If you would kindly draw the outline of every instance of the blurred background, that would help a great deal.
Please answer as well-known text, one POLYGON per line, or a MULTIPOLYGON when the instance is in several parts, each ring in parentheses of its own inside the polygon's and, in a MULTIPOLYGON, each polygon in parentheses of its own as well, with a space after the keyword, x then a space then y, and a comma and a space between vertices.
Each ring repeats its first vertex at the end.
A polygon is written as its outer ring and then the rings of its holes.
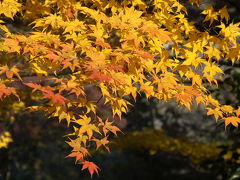
MULTIPOLYGON (((118 137, 112 137, 111 152, 109 153, 102 149, 92 152, 93 156, 92 159, 101 169, 99 176, 94 174, 92 179, 107 180, 151 180, 155 179, 164 180, 203 180, 233 180, 240 179, 240 132, 238 128, 229 127, 225 130, 223 121, 216 122, 212 116, 207 116, 203 107, 193 105, 192 113, 173 102, 162 102, 155 99, 147 100, 143 95, 138 97, 136 101, 121 121, 116 119, 116 124, 123 130, 124 134, 119 133, 118 137)), ((74 163, 74 158, 65 158, 71 150, 65 142, 67 138, 63 136, 69 132, 65 122, 59 123, 57 119, 52 118, 48 119, 42 112, 29 113, 24 108, 37 103, 44 103, 36 97, 30 96, 31 92, 26 91, 22 95, 23 99, 19 102, 9 98, 5 99, 0 104, 0 133, 5 136, 5 143, 1 139, 0 158, 0 179, 39 180, 56 180, 75 179, 90 180, 91 178, 88 172, 81 171, 81 165, 74 163), (9 130, 11 137, 7 132, 9 130)), ((237 107, 240 103, 240 67, 238 61, 233 65, 229 62, 220 62, 221 66, 225 74, 225 79, 219 82, 219 87, 206 85, 216 99, 217 98, 221 103, 237 107)), ((239 0, 204 0, 200 8, 205 4, 211 4, 217 9, 227 5, 232 18, 231 21, 240 22, 240 5, 239 0)), ((187 7, 189 14, 189 19, 199 22, 195 25, 202 29, 202 24, 203 16, 199 16, 199 10, 189 4, 185 0, 181 2, 187 7)), ((23 28, 19 22, 9 20, 9 28, 16 32, 23 28)), ((95 96, 96 91, 89 89, 89 96, 95 96)), ((106 113, 110 109, 105 109, 106 113)))

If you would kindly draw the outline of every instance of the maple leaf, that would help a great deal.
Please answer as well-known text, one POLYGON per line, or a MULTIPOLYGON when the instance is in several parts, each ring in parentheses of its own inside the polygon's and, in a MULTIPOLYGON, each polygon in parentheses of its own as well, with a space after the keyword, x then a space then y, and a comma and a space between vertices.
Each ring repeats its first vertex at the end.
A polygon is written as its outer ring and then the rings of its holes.
POLYGON ((88 169, 88 170, 91 175, 91 178, 94 173, 95 171, 98 175, 98 172, 100 168, 94 163, 89 161, 84 161, 80 163, 83 164, 82 170, 87 169, 88 169))
POLYGON ((5 1, 1 1, 0 6, 0 14, 4 14, 5 16, 10 18, 13 19, 13 17, 20 9, 20 8, 22 5, 15 0, 3 0, 5 1))
POLYGON ((227 10, 227 6, 224 6, 223 8, 219 10, 219 13, 221 17, 221 19, 224 19, 228 22, 230 18, 227 10))
POLYGON ((41 90, 42 86, 38 84, 30 83, 23 83, 29 87, 33 88, 32 92, 35 92, 37 90, 41 90))
POLYGON ((111 76, 103 74, 99 72, 94 72, 88 77, 91 79, 96 79, 101 81, 99 82, 109 82, 111 80, 111 76))
POLYGON ((211 109, 213 108, 207 108, 208 110, 207 115, 214 115, 214 116, 217 121, 219 117, 223 117, 223 115, 222 110, 221 112, 219 108, 211 109))
POLYGON ((104 122, 101 120, 100 121, 99 126, 103 126, 103 130, 105 137, 107 133, 107 132, 111 131, 113 133, 117 136, 117 132, 120 131, 118 132, 123 132, 117 127, 112 125, 113 122, 109 122, 108 119, 104 122))
POLYGON ((100 41, 96 41, 95 44, 100 46, 104 48, 111 48, 110 44, 105 42, 100 41))
POLYGON ((16 89, 12 87, 8 87, 4 84, 1 84, 0 82, 0 99, 2 99, 3 95, 4 95, 8 96, 12 94, 15 95, 19 100, 19 97, 17 93, 16 94, 16 89))
POLYGON ((19 78, 17 79, 20 79, 22 82, 22 79, 19 74, 20 70, 15 66, 13 66, 13 67, 9 69, 10 68, 6 65, 1 67, 0 68, 0 75, 4 73, 5 73, 7 78, 12 78, 14 74, 15 75, 19 78))
POLYGON ((69 67, 70 68, 72 72, 74 72, 76 67, 80 68, 78 67, 80 67, 79 62, 79 60, 75 58, 70 58, 72 59, 68 59, 62 60, 62 64, 63 64, 62 70, 68 68, 69 67))
POLYGON ((74 19, 75 18, 74 11, 73 7, 71 5, 68 9, 66 14, 69 19, 74 19))
POLYGON ((78 161, 83 159, 84 158, 84 154, 80 152, 73 152, 66 157, 75 157, 76 159, 75 163, 78 161))
MULTIPOLYGON (((87 149, 83 146, 81 144, 82 141, 87 141, 86 140, 86 138, 83 138, 86 136, 82 137, 84 136, 80 137, 77 137, 79 138, 73 139, 69 138, 70 141, 66 141, 67 144, 73 148, 72 151, 73 152, 77 152, 82 153, 83 157, 87 156, 91 155, 90 154, 87 149)), ((85 142, 84 143, 85 146, 85 142)))
POLYGON ((15 66, 13 66, 10 70, 13 74, 17 76, 19 80, 20 79, 22 82, 22 79, 19 74, 20 70, 15 66))
POLYGON ((55 103, 59 103, 63 105, 65 105, 65 98, 61 95, 59 93, 55 94, 50 88, 51 87, 46 87, 40 91, 44 92, 44 98, 46 98, 50 99, 55 103))
MULTIPOLYGON (((16 13, 22 14, 22 20, 35 25, 29 33, 13 33, 8 30, 7 22, 0 20, 0 29, 5 32, 1 38, 0 47, 3 57, 1 61, 0 74, 0 100, 13 94, 18 97, 17 92, 18 88, 8 87, 4 83, 15 83, 14 75, 21 81, 20 70, 16 67, 20 67, 25 77, 34 73, 38 76, 54 77, 54 81, 48 81, 48 86, 44 86, 27 81, 26 86, 32 88, 32 93, 38 90, 42 92, 37 98, 46 98, 51 101, 40 107, 33 107, 28 109, 45 111, 52 117, 59 117, 59 120, 66 119, 69 126, 73 127, 73 132, 67 135, 75 137, 66 143, 73 148, 68 157, 73 157, 78 161, 84 161, 83 169, 88 169, 91 175, 98 171, 98 167, 83 159, 88 154, 89 144, 96 144, 96 150, 103 145, 109 152, 107 134, 112 133, 116 134, 120 129, 107 120, 95 119, 91 118, 97 115, 97 111, 101 102, 88 102, 85 86, 92 83, 99 88, 99 95, 111 106, 112 114, 121 117, 122 113, 126 113, 130 103, 127 97, 131 94, 136 101, 136 94, 144 92, 147 98, 151 97, 166 101, 174 99, 180 104, 189 108, 195 98, 197 103, 202 103, 208 111, 207 115, 214 115, 216 119, 225 117, 225 126, 231 124, 237 128, 239 121, 238 117, 240 113, 240 108, 236 110, 231 106, 223 106, 216 100, 212 98, 204 83, 210 83, 214 82, 216 85, 223 72, 215 60, 225 59, 234 62, 240 59, 240 46, 237 40, 240 33, 239 23, 228 23, 229 17, 226 7, 216 11, 213 6, 207 6, 202 12, 205 17, 204 21, 209 21, 210 27, 205 30, 199 31, 194 22, 190 21, 187 12, 187 8, 176 0, 154 0, 151 4, 151 14, 148 13, 149 5, 143 0, 135 0, 118 2, 114 1, 89 0, 79 1, 43 1, 35 0, 31 1, 3 0, 0 4, 0 13, 5 21, 6 17, 14 19, 16 13), (12 66, 15 61, 19 61, 16 66, 12 66), (218 21, 219 26, 211 25, 218 21), (83 13, 85 18, 77 16, 83 13), (62 93, 67 94, 66 100, 62 93), (99 135, 106 135, 99 139, 99 135), (215 28, 220 28, 216 32, 215 28)), ((193 4, 200 5, 200 0, 187 0, 193 4)))
POLYGON ((69 127, 70 121, 71 123, 71 118, 73 118, 73 117, 72 113, 67 113, 63 111, 59 114, 59 121, 60 123, 63 119, 67 119, 66 120, 69 127))
POLYGON ((19 45, 19 41, 15 39, 4 39, 4 44, 10 48, 9 51, 9 53, 13 52, 17 52, 20 53, 21 47, 19 45))
POLYGON ((31 63, 33 69, 36 73, 42 75, 43 73, 46 77, 48 74, 45 70, 41 69, 43 68, 41 67, 36 63, 31 63))
POLYGON ((232 106, 228 105, 223 105, 221 108, 221 109, 225 114, 229 114, 233 113, 233 109, 234 110, 232 106))
POLYGON ((160 40, 164 43, 169 42, 173 41, 172 40, 170 36, 171 35, 173 34, 167 31, 165 31, 161 29, 157 30, 160 32, 156 34, 160 34, 159 35, 160 40))
POLYGON ((52 98, 52 101, 55 102, 59 102, 61 104, 65 105, 65 98, 61 95, 58 93, 56 94, 54 94, 52 98))
POLYGON ((192 102, 193 98, 200 95, 199 93, 200 92, 196 90, 191 86, 180 86, 179 89, 180 91, 173 97, 176 97, 177 101, 183 104, 184 105, 190 110, 190 106, 192 102))
POLYGON ((145 59, 152 59, 156 56, 154 55, 150 54, 147 52, 146 52, 139 50, 135 50, 135 53, 139 55, 145 59))
POLYGON ((86 132, 90 140, 91 136, 92 138, 93 132, 97 132, 97 133, 101 134, 99 130, 95 125, 90 123, 91 122, 91 118, 86 116, 81 116, 81 119, 79 119, 75 121, 73 121, 73 122, 78 124, 82 126, 80 127, 79 131, 79 135, 84 133, 86 132))
POLYGON ((109 147, 108 147, 105 145, 109 143, 110 142, 106 139, 109 138, 107 136, 101 139, 91 139, 96 142, 97 148, 98 149, 100 148, 98 147, 104 146, 108 151, 109 153, 110 151, 109 147))
POLYGON ((8 96, 9 95, 11 94, 11 91, 8 89, 7 88, 5 85, 1 84, 0 85, 0 99, 2 99, 2 97, 4 94, 8 96))
POLYGON ((63 59, 62 57, 58 55, 53 52, 49 51, 44 57, 48 58, 49 59, 53 61, 51 62, 53 62, 63 59))
POLYGON ((240 118, 233 116, 229 116, 231 117, 226 117, 222 118, 225 120, 225 128, 231 123, 233 126, 238 127, 238 123, 240 123, 240 118))
POLYGON ((148 83, 142 83, 141 86, 141 91, 145 92, 148 99, 150 96, 154 96, 155 91, 154 93, 154 88, 151 84, 151 82, 146 82, 148 83))
POLYGON ((210 21, 210 24, 212 24, 214 20, 218 20, 218 13, 215 11, 214 10, 212 6, 208 6, 204 7, 206 8, 201 14, 207 15, 206 16, 204 20, 205 21, 210 21))

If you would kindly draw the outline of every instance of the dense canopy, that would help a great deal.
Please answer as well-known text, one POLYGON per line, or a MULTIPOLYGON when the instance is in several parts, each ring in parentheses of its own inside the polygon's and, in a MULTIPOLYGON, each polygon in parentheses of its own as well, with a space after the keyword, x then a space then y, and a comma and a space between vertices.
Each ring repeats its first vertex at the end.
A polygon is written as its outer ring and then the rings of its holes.
MULTIPOLYGON (((3 0, 0 5, 1 19, 0 23, 1 33, 0 48, 1 52, 0 71, 0 98, 4 101, 9 98, 15 102, 23 102, 22 108, 26 107, 31 111, 44 111, 51 117, 58 117, 60 121, 65 120, 72 131, 68 136, 67 142, 72 150, 68 157, 75 157, 76 161, 83 164, 83 169, 88 169, 91 175, 100 168, 89 160, 91 148, 98 148, 102 146, 109 151, 108 140, 110 133, 116 134, 121 131, 112 121, 114 116, 122 117, 122 113, 126 113, 130 104, 130 98, 136 99, 137 94, 144 94, 149 98, 155 98, 166 101, 175 100, 179 105, 183 105, 190 110, 193 103, 203 104, 207 110, 207 114, 224 121, 226 127, 230 124, 237 127, 240 122, 240 109, 235 109, 229 105, 223 105, 211 96, 206 84, 217 86, 223 75, 223 71, 218 62, 223 61, 237 62, 240 57, 240 45, 238 39, 240 33, 239 22, 231 21, 226 6, 216 10, 211 6, 196 0, 181 2, 177 0, 57 0, 3 0), (199 16, 203 18, 203 22, 193 22, 188 15, 186 4, 199 9, 199 16), (112 114, 103 115, 99 107, 100 101, 111 109, 112 114), (37 103, 27 106, 23 103, 27 93, 37 103), (99 95, 93 98, 89 96, 87 90, 94 87, 99 95)), ((9 141, 9 134, 4 133, 0 138, 0 147, 5 146, 4 137, 9 141)))

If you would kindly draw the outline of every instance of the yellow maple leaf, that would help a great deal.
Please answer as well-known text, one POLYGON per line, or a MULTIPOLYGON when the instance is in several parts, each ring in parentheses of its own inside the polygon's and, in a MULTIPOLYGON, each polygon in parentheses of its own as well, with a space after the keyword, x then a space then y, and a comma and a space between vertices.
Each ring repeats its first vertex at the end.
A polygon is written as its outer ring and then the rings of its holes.
POLYGON ((222 118, 225 120, 225 128, 230 124, 231 124, 236 127, 238 127, 238 123, 240 123, 240 118, 233 116, 229 116, 231 117, 226 117, 222 118))

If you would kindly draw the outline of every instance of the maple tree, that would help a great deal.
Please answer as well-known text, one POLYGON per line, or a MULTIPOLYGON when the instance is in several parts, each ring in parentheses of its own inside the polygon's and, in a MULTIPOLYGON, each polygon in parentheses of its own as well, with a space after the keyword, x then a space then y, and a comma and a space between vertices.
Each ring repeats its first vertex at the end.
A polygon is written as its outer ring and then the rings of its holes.
MULTIPOLYGON (((240 59, 240 45, 237 39, 240 33, 239 23, 230 22, 230 18, 226 6, 218 10, 206 5, 201 11, 204 20, 209 26, 203 31, 198 29, 194 22, 189 21, 187 9, 177 0, 124 0, 120 1, 114 0, 47 0, 43 1, 37 0, 3 0, 0 4, 1 19, 0 26, 2 32, 0 44, 1 55, 0 70, 0 100, 11 97, 17 101, 21 101, 21 93, 31 88, 31 97, 43 102, 38 106, 26 107, 31 111, 44 111, 51 117, 58 117, 59 121, 66 120, 69 127, 72 131, 68 136, 67 144, 73 149, 67 157, 73 157, 83 165, 82 169, 88 169, 91 175, 100 168, 92 162, 87 160, 90 156, 89 150, 94 147, 98 149, 102 146, 109 151, 108 138, 110 133, 116 134, 122 131, 108 119, 115 116, 121 117, 122 113, 126 113, 131 104, 128 97, 132 96, 135 100, 137 94, 144 93, 147 98, 155 98, 166 101, 173 100, 191 110, 191 103, 202 103, 206 108, 208 115, 214 115, 216 120, 224 120, 226 128, 229 124, 237 127, 240 122, 240 108, 236 109, 229 105, 221 105, 218 100, 214 99, 204 84, 217 85, 224 74, 218 62, 222 60, 234 62, 240 59), (25 32, 18 31, 14 32, 7 26, 7 22, 17 20, 26 23, 25 32), (102 95, 98 99, 90 100, 85 90, 88 85, 98 88, 102 95), (98 102, 101 100, 111 108, 112 113, 107 120, 98 110, 98 102)), ((200 0, 188 0, 192 5, 200 9, 200 0)))

